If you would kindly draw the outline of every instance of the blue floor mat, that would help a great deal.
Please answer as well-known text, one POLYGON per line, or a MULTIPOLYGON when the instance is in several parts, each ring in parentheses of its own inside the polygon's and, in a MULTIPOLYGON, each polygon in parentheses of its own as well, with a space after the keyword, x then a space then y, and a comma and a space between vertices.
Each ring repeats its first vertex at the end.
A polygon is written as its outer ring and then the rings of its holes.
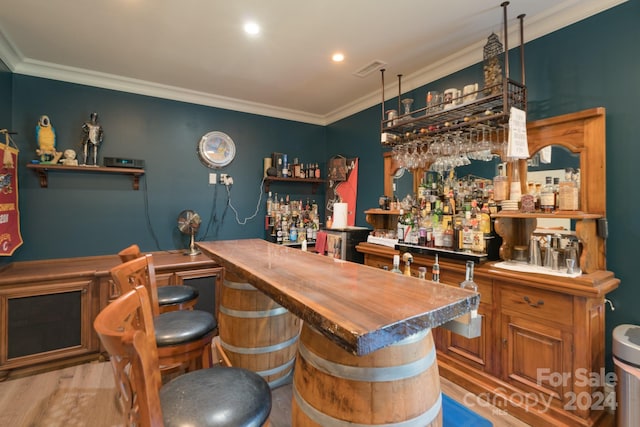
POLYGON ((490 427, 494 425, 491 422, 442 393, 442 402, 443 424, 444 427, 490 427))

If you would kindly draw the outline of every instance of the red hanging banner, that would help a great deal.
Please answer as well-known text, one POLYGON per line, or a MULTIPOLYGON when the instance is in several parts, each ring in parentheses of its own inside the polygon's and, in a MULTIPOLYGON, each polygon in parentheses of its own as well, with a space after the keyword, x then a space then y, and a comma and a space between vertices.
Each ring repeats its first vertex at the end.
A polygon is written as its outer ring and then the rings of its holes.
POLYGON ((11 140, 8 131, 3 129, 0 133, 5 133, 6 137, 6 144, 0 143, 0 158, 2 158, 2 165, 0 165, 0 256, 11 256, 17 248, 23 244, 20 228, 18 205, 18 181, 17 183, 18 148, 10 146, 11 140))

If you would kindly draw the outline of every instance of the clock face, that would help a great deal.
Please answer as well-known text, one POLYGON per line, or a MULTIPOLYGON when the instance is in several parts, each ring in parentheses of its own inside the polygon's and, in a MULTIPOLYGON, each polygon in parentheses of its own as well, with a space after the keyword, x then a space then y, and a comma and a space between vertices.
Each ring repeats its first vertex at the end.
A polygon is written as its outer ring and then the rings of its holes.
POLYGON ((225 133, 217 131, 213 131, 204 135, 197 144, 197 152, 202 163, 206 166, 212 168, 219 168, 228 165, 234 159, 236 151, 235 145, 232 139, 225 133))

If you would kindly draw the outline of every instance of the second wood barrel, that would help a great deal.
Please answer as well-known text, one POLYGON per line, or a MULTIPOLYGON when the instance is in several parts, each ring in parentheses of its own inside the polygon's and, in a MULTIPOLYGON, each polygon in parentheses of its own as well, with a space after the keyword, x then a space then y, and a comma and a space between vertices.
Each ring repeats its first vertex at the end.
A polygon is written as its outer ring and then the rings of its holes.
POLYGON ((233 366, 245 368, 258 373, 274 388, 286 382, 293 370, 301 324, 299 319, 259 290, 247 283, 225 279, 221 291, 219 313, 219 336, 221 345, 233 366))
POLYGON ((305 323, 302 329, 294 376, 292 407, 292 425, 300 426, 342 427, 353 426, 398 426, 407 427, 442 426, 442 399, 436 354, 431 331, 425 330, 398 343, 363 356, 356 356, 343 349, 305 323))

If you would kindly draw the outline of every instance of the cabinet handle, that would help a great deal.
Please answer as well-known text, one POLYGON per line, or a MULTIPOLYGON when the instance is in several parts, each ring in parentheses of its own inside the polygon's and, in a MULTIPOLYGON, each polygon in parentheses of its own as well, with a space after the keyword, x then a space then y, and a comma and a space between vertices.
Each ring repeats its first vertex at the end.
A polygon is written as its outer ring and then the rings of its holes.
POLYGON ((526 303, 530 306, 534 308, 537 308, 542 306, 543 304, 544 306, 544 300, 540 299, 537 303, 532 303, 529 297, 528 296, 524 296, 523 298, 526 303))
POLYGON ((508 342, 506 338, 503 338, 502 342, 503 346, 503 348, 507 348, 507 344, 508 342))

